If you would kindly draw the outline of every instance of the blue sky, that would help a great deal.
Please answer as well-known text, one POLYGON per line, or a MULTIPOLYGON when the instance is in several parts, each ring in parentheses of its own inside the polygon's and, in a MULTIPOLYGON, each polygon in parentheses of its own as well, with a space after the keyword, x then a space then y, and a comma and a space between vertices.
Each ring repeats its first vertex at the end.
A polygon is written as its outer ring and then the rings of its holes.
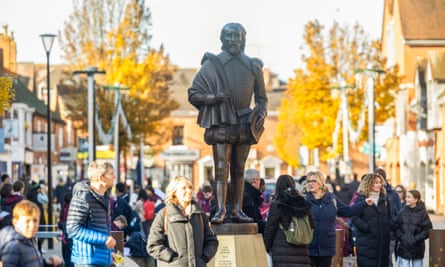
MULTIPOLYGON (((152 10, 152 47, 158 47, 162 42, 172 62, 183 68, 198 68, 202 56, 206 51, 216 53, 220 50, 219 33, 222 26, 228 22, 239 22, 244 25, 247 31, 247 39, 246 54, 262 59, 266 67, 279 74, 280 78, 285 79, 291 77, 294 69, 300 67, 300 60, 299 48, 302 44, 303 28, 308 21, 317 19, 329 29, 335 19, 342 25, 352 25, 356 22, 363 26, 372 39, 380 38, 384 0, 313 0, 309 1, 295 0, 228 0, 224 1, 206 0, 152 0, 146 2, 152 10)), ((38 34, 45 33, 56 33, 63 28, 64 23, 72 11, 72 0, 0 0, 0 25, 8 25, 9 31, 13 31, 17 44, 17 58, 19 62, 28 62, 45 63, 46 59, 42 44, 38 34)), ((51 63, 63 63, 60 49, 55 42, 51 56, 51 63)))

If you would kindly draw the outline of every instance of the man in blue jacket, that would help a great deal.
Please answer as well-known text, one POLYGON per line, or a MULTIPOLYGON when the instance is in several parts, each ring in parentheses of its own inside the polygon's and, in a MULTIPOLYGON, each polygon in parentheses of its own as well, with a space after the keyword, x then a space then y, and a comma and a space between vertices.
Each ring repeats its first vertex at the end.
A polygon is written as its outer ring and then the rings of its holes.
POLYGON ((109 190, 113 185, 115 178, 114 167, 108 162, 103 163, 96 161, 89 163, 88 172, 88 176, 89 180, 80 182, 75 185, 73 189, 73 196, 71 201, 67 219, 67 232, 69 236, 73 241, 71 260, 75 265, 90 266, 110 266, 112 263, 112 250, 116 244, 116 240, 111 236, 110 229, 111 221, 110 223, 109 190))

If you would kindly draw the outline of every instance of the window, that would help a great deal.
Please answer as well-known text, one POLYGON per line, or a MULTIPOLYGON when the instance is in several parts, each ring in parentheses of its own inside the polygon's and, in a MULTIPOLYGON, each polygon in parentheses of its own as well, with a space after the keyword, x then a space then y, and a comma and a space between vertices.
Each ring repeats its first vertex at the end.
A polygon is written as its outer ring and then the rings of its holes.
POLYGON ((59 140, 58 139, 59 143, 59 147, 61 148, 65 145, 63 144, 64 134, 63 127, 60 127, 59 130, 58 138, 59 140))
POLYGON ((184 145, 183 140, 183 138, 184 126, 174 126, 173 130, 172 145, 184 145))

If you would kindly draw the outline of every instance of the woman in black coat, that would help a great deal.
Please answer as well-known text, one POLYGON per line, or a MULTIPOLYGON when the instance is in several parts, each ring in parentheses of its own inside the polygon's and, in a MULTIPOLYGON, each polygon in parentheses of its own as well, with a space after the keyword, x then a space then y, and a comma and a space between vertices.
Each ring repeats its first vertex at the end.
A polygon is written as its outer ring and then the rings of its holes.
POLYGON ((280 228, 280 223, 283 227, 283 229, 287 229, 290 223, 292 216, 300 217, 309 216, 310 223, 313 229, 315 226, 311 212, 311 204, 305 200, 303 196, 299 195, 295 188, 296 184, 292 176, 288 175, 280 175, 277 181, 276 186, 275 196, 271 204, 264 234, 264 241, 267 252, 272 255, 273 267, 288 267, 292 266, 299 267, 305 267, 310 266, 310 260, 309 256, 308 245, 300 245, 298 246, 287 243, 284 232, 280 228))
POLYGON ((427 212, 424 204, 421 200, 421 194, 416 190, 409 190, 406 194, 406 206, 401 210, 397 216, 394 227, 397 241, 397 253, 398 257, 397 259, 398 265, 409 266, 412 262, 412 266, 423 266, 423 261, 425 250, 425 241, 429 236, 429 230, 432 229, 432 223, 427 212))
POLYGON ((352 223, 355 227, 357 258, 357 263, 359 267, 385 267, 389 266, 389 245, 390 241, 389 236, 391 226, 390 217, 390 211, 389 202, 386 195, 385 182, 383 178, 377 174, 370 173, 363 176, 359 189, 360 194, 356 201, 360 201, 369 197, 374 200, 374 204, 370 206, 366 206, 360 214, 352 218, 352 223))

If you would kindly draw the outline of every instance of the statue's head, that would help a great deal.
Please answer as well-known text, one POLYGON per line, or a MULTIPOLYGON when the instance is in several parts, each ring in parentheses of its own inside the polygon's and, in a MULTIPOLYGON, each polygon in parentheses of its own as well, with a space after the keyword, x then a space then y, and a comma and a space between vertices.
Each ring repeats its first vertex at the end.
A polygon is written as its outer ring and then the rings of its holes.
POLYGON ((246 31, 242 25, 238 23, 228 23, 221 29, 220 39, 222 43, 222 50, 223 50, 232 55, 237 55, 244 51, 246 39, 246 31))

